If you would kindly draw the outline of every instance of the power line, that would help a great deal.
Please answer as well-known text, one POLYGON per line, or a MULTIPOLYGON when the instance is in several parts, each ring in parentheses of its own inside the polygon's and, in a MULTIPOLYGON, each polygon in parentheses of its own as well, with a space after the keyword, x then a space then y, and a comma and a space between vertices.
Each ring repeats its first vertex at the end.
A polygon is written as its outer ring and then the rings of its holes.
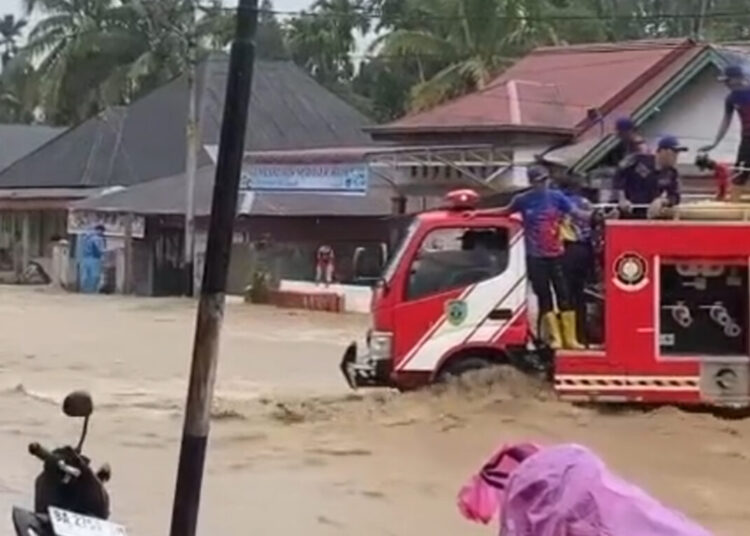
MULTIPOLYGON (((705 13, 696 12, 684 13, 640 13, 601 15, 584 15, 566 14, 544 15, 498 15, 494 18, 499 21, 520 22, 556 22, 607 21, 652 21, 698 19, 706 20, 717 19, 750 17, 750 13, 746 9, 736 11, 716 11, 705 13)), ((307 17, 357 17, 378 20, 391 17, 382 11, 353 6, 350 11, 268 10, 259 9, 259 13, 269 15, 300 18, 307 17)), ((476 20, 485 20, 486 17, 469 17, 458 15, 445 16, 421 12, 413 13, 415 20, 469 21, 476 20)), ((220 7, 211 9, 233 11, 237 9, 230 7, 220 7)))

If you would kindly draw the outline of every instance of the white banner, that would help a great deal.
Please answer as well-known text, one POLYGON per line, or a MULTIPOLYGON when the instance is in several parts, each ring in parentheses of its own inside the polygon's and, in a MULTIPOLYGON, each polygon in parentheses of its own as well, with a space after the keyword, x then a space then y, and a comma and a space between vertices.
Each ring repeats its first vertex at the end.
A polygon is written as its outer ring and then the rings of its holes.
POLYGON ((366 195, 369 179, 369 170, 367 165, 356 164, 288 165, 270 165, 260 164, 247 166, 243 168, 240 184, 240 191, 294 192, 317 193, 332 193, 354 195, 366 195))
MULTIPOLYGON (((68 216, 67 228, 68 234, 79 234, 93 230, 96 226, 101 225, 105 227, 105 236, 125 237, 126 233, 127 214, 117 213, 86 211, 69 211, 68 216)), ((145 217, 133 215, 132 224, 132 237, 140 239, 145 238, 145 217)))

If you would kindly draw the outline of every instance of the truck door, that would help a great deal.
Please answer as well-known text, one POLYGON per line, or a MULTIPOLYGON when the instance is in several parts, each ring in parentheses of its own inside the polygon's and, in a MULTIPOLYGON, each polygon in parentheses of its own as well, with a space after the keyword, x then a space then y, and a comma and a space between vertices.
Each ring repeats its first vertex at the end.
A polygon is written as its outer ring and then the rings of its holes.
POLYGON ((492 345, 525 310, 526 290, 522 234, 509 225, 473 225, 434 228, 426 233, 408 263, 402 289, 393 289, 402 292, 402 298, 394 308, 394 367, 396 371, 417 372, 434 371, 445 356, 462 345, 492 345))

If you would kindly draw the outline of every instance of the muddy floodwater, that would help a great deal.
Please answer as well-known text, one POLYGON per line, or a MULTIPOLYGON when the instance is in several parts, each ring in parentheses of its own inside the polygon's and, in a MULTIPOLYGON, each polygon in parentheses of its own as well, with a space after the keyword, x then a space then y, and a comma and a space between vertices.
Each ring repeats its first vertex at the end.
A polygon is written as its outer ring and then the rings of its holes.
MULTIPOLYGON (((403 395, 388 392, 350 393, 336 369, 346 343, 365 334, 367 317, 297 312, 232 303, 228 306, 221 348, 217 391, 200 520, 200 534, 346 536, 467 535, 496 534, 496 527, 471 526, 459 518, 454 505, 457 488, 501 440, 577 441, 596 449, 616 470, 667 503, 686 512, 720 536, 746 536, 750 527, 750 420, 732 421, 665 408, 650 412, 601 412, 556 402, 544 386, 510 373, 478 378, 467 385, 403 395)), ((38 441, 50 446, 75 440, 79 424, 65 419, 57 407, 67 391, 80 387, 91 391, 97 404, 87 448, 95 462, 109 461, 114 469, 111 489, 114 519, 127 525, 132 535, 166 535, 168 531, 195 310, 193 301, 69 295, 24 288, 0 287, 0 506, 6 528, 0 534, 11 534, 10 505, 31 505, 32 482, 40 464, 26 453, 27 442, 38 441)))

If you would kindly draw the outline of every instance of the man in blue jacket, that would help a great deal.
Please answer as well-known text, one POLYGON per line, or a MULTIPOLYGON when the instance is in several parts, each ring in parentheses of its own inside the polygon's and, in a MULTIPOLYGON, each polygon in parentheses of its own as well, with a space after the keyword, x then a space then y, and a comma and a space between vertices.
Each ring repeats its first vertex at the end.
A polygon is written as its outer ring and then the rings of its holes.
POLYGON ((100 287, 102 270, 102 259, 106 250, 106 243, 104 234, 105 228, 101 225, 97 225, 93 232, 88 232, 81 235, 78 249, 79 265, 79 281, 81 293, 97 293, 100 287))

